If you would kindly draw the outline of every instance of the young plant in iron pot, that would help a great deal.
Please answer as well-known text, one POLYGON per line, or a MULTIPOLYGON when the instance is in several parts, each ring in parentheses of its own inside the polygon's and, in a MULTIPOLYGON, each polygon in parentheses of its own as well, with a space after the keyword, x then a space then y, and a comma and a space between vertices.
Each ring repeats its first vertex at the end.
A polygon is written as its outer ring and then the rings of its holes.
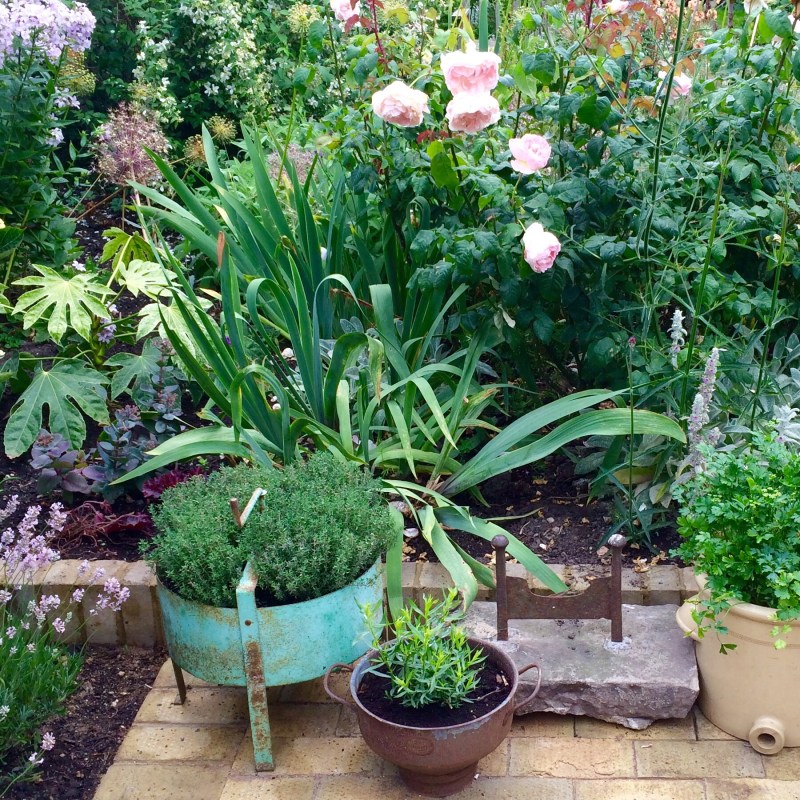
POLYGON ((800 451, 770 435, 757 435, 745 452, 716 451, 708 446, 702 449, 704 463, 686 484, 673 490, 682 507, 677 529, 684 540, 677 554, 695 566, 701 591, 677 610, 677 621, 685 633, 695 639, 700 681, 699 706, 706 717, 725 732, 748 741, 760 753, 773 754, 786 747, 800 747, 800 694, 797 687, 800 674, 800 451))
MULTIPOLYGON (((373 639, 373 648, 354 668, 340 663, 327 670, 324 683, 327 694, 336 701, 354 706, 362 736, 373 751, 399 768, 401 778, 411 790, 427 795, 444 797, 464 789, 474 780, 479 760, 495 750, 507 738, 513 719, 520 674, 538 665, 530 665, 518 672, 511 658, 493 644, 469 637, 456 623, 461 616, 460 596, 454 589, 442 600, 424 596, 422 605, 408 604, 393 623, 387 624, 375 605, 363 608, 373 639), (330 687, 330 675, 341 669, 352 671, 349 699, 338 697, 330 687), (384 628, 390 640, 383 641, 384 628)), ((525 702, 533 698, 539 690, 541 674, 535 688, 525 702)))
POLYGON ((222 469, 207 478, 199 476, 166 490, 153 519, 158 532, 145 551, 155 568, 166 643, 175 669, 181 702, 187 696, 180 667, 203 680, 222 685, 247 686, 257 771, 273 769, 265 687, 295 683, 321 676, 333 662, 358 659, 368 649, 366 625, 360 607, 381 601, 384 591, 379 559, 402 525, 401 516, 384 502, 378 482, 357 466, 327 454, 318 454, 282 470, 241 465, 222 469))

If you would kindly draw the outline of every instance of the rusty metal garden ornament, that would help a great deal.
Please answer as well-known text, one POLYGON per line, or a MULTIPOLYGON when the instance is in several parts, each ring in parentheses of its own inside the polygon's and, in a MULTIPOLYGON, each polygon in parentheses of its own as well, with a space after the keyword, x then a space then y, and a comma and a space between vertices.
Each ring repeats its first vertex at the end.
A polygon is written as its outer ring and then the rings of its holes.
POLYGON ((619 533, 609 537, 608 543, 612 550, 611 574, 595 579, 585 591, 575 594, 542 596, 534 594, 529 588, 524 578, 507 577, 505 552, 509 540, 503 535, 495 536, 492 540, 496 556, 496 569, 497 639, 503 641, 508 639, 508 619, 609 619, 611 623, 611 641, 623 642, 621 587, 621 552, 628 540, 619 533))

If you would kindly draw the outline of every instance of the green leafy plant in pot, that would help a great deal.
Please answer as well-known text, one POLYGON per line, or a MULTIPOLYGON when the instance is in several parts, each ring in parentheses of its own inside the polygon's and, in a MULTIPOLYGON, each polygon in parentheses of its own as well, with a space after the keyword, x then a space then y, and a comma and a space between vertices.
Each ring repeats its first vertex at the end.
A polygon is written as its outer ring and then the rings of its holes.
POLYGON ((273 768, 267 717, 265 686, 290 684, 318 677, 334 662, 359 658, 367 649, 365 624, 360 608, 366 603, 380 603, 384 592, 379 558, 402 525, 400 515, 383 501, 376 481, 354 464, 327 454, 316 454, 281 471, 244 465, 222 469, 208 478, 196 477, 164 492, 160 509, 153 516, 158 533, 145 551, 156 570, 165 635, 182 701, 186 697, 180 667, 199 678, 218 684, 247 686, 257 770, 273 768), (242 513, 232 498, 252 498, 242 513))
POLYGON ((677 621, 686 634, 697 640, 697 655, 701 679, 700 708, 716 726, 739 738, 748 740, 758 752, 772 754, 787 746, 800 746, 800 699, 795 688, 800 669, 800 641, 796 641, 800 615, 800 453, 772 434, 754 436, 751 446, 744 452, 717 451, 705 446, 699 450, 703 460, 689 482, 674 489, 682 511, 677 525, 684 540, 677 553, 696 568, 701 591, 678 610, 677 621))
MULTIPOLYGON (((508 735, 512 723, 520 674, 537 666, 532 664, 519 671, 510 657, 493 644, 470 637, 457 623, 461 613, 460 598, 455 588, 442 600, 424 596, 421 606, 409 603, 390 625, 372 605, 363 609, 373 638, 373 649, 353 668, 345 664, 334 665, 325 673, 325 689, 332 699, 354 707, 362 735, 371 750, 397 766, 404 782, 414 791, 433 796, 448 796, 470 785, 476 773, 478 761, 496 749, 508 735), (330 686, 330 675, 338 669, 352 670, 349 699, 336 696, 330 686), (384 628, 391 639, 383 641, 384 628)), ((538 682, 526 702, 538 693, 541 675, 538 682)))

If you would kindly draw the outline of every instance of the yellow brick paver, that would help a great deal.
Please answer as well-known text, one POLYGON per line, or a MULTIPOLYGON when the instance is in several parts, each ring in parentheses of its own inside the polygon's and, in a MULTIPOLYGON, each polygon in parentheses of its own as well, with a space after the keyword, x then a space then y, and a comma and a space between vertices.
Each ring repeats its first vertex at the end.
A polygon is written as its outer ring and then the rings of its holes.
POLYGON ((575 717, 548 713, 533 713, 515 719, 510 736, 515 737, 568 737, 572 738, 575 734, 575 717))
MULTIPOLYGON (((212 686, 187 675, 188 701, 184 706, 174 704, 176 693, 171 665, 167 661, 95 795, 95 800, 409 800, 420 797, 402 785, 395 766, 382 761, 363 743, 353 710, 328 700, 320 680, 268 690, 275 772, 255 772, 245 689, 212 686)), ((687 719, 658 722, 641 732, 590 719, 539 713, 515 719, 510 738, 478 764, 476 781, 455 800, 800 800, 800 748, 788 749, 773 757, 763 756, 716 728, 696 708, 687 719)), ((335 689, 345 697, 349 676, 343 673, 334 679, 335 689)))
POLYGON ((671 778, 714 778, 765 777, 764 766, 761 756, 746 743, 737 741, 700 741, 696 742, 660 741, 635 742, 638 775, 644 777, 671 778))
POLYGON ((737 741, 734 737, 718 728, 705 717, 696 705, 693 714, 694 712, 695 723, 698 740, 720 740, 737 741))
POLYGON ((706 800, 800 800, 800 781, 789 781, 741 779, 722 781, 706 781, 706 800))
POLYGON ((94 796, 95 800, 218 800, 227 776, 225 770, 221 770, 216 766, 208 766, 200 764, 183 765, 143 763, 139 764, 115 763, 104 776, 94 796))
POLYGON ((706 800, 704 781, 696 780, 681 780, 635 779, 620 781, 575 781, 575 800, 706 800))
MULTIPOLYGON (((361 738, 352 737, 348 738, 326 737, 310 738, 283 738, 275 737, 272 742, 275 768, 273 775, 334 775, 352 773, 360 773, 380 775, 383 769, 383 761, 368 748, 361 738)), ((248 732, 237 754, 231 772, 235 775, 255 775, 253 756, 252 738, 248 732)))
POLYGON ((620 725, 605 722, 587 717, 581 717, 575 718, 575 735, 580 738, 597 739, 613 739, 648 740, 655 739, 678 740, 696 740, 696 736, 693 716, 691 714, 684 719, 657 721, 644 730, 632 730, 620 725))
POLYGON ((410 797, 421 797, 406 788, 396 776, 376 777, 350 776, 336 776, 322 780, 314 800, 403 800, 410 797))
POLYGON ((265 775, 261 775, 257 777, 235 777, 228 780, 224 787, 220 800, 312 800, 316 784, 315 778, 305 777, 273 777, 265 775))
POLYGON ((183 761, 206 762, 217 761, 232 762, 245 732, 244 727, 206 727, 182 725, 150 725, 140 724, 133 726, 125 738, 117 753, 116 761, 183 761))
POLYGON ((180 704, 175 703, 177 692, 173 689, 166 688, 150 691, 136 717, 135 722, 146 723, 225 725, 235 724, 248 725, 249 720, 246 694, 242 690, 218 687, 213 688, 197 688, 188 691, 186 703, 180 704))
POLYGON ((622 778, 635 777, 633 747, 631 742, 621 740, 595 739, 559 738, 513 738, 509 740, 511 745, 510 776, 532 776, 537 775, 570 778, 622 778))
POLYGON ((800 781, 800 748, 788 748, 770 757, 764 757, 766 773, 766 777, 781 780, 785 780, 800 781))

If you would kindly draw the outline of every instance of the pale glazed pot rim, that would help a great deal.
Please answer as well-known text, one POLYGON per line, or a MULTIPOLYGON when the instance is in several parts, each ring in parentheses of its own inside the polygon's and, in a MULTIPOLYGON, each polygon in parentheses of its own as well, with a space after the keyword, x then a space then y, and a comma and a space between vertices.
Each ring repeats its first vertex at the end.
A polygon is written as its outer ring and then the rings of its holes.
MULTIPOLYGON (((726 613, 752 620, 758 622, 763 622, 774 626, 777 621, 777 609, 743 601, 733 601, 726 613)), ((706 587, 707 580, 705 573, 697 573, 696 578, 699 588, 698 594, 686 602, 690 602, 694 599, 704 599, 709 593, 706 587)), ((800 619, 791 619, 789 620, 780 620, 781 624, 785 624, 793 627, 800 626, 800 619)))

